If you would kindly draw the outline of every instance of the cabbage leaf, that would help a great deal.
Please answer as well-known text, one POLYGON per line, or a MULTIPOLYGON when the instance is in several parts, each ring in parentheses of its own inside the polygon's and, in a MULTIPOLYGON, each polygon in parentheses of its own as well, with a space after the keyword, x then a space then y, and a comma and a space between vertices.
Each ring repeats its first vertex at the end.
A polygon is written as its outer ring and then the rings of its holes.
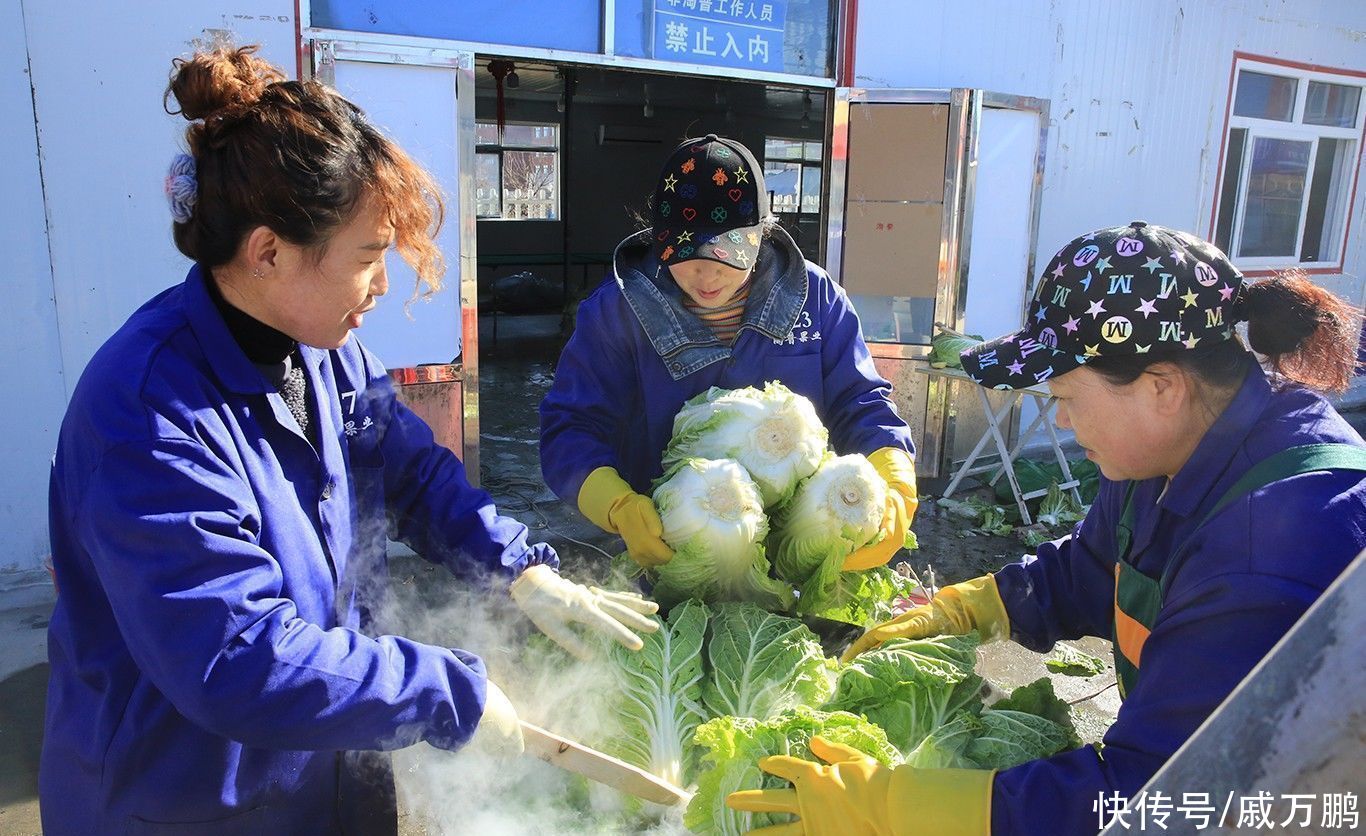
POLYGON ((814 634, 799 621, 769 613, 752 604, 722 604, 715 609, 708 632, 706 655, 708 673, 703 685, 703 704, 711 716, 729 715, 765 719, 801 705, 818 706, 833 692, 833 673, 814 634))
POLYGON ((890 766, 900 763, 900 754, 888 742, 884 731, 860 717, 842 712, 828 713, 800 707, 790 712, 765 720, 727 716, 715 718, 698 727, 694 741, 703 751, 704 771, 699 777, 697 790, 685 813, 684 823, 692 832, 738 836, 758 827, 791 821, 791 817, 779 814, 754 814, 732 810, 724 804, 727 795, 737 790, 790 787, 788 782, 762 772, 756 764, 760 758, 775 755, 786 755, 813 760, 809 745, 810 739, 818 735, 833 742, 844 744, 863 752, 890 766))
POLYGON ((703 648, 708 618, 707 607, 692 600, 674 608, 657 632, 640 634, 645 647, 635 652, 613 643, 609 652, 617 687, 617 711, 621 732, 606 745, 610 753, 677 785, 683 785, 692 774, 695 758, 691 742, 696 727, 708 717, 702 701, 704 670, 703 648))
POLYGON ((885 730, 890 742, 904 753, 909 753, 934 731, 962 710, 980 708, 981 678, 974 673, 979 638, 975 632, 964 636, 945 636, 921 639, 894 639, 844 665, 837 674, 835 695, 823 708, 827 710, 843 710, 862 715, 885 730))

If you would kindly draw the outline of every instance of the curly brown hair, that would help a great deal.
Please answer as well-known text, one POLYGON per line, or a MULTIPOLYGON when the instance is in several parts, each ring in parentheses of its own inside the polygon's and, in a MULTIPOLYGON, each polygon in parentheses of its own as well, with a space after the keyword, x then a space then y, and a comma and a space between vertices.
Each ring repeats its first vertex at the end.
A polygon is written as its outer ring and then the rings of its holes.
POLYGON ((290 81, 276 66, 256 56, 257 46, 221 46, 175 60, 164 101, 167 111, 191 121, 185 136, 196 165, 197 198, 189 220, 174 223, 174 239, 181 253, 210 269, 230 262, 251 230, 264 225, 290 242, 312 249, 319 258, 332 235, 351 218, 364 196, 371 193, 379 200, 395 230, 396 249, 419 277, 412 298, 427 298, 440 289, 446 265, 434 239, 444 219, 444 202, 434 178, 368 121, 362 110, 329 87, 315 81, 290 81), (172 96, 179 108, 169 107, 172 96))

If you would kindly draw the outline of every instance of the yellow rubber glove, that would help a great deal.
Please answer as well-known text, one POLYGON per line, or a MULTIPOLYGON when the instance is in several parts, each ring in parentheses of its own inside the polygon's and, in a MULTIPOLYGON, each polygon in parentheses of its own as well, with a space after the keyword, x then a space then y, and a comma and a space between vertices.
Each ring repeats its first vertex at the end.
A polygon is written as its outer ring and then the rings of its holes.
POLYGON ((884 447, 869 455, 868 460, 887 482, 890 489, 900 494, 906 505, 908 528, 912 521, 919 504, 914 459, 908 452, 898 447, 884 447))
POLYGON ((751 836, 988 836, 993 770, 891 768, 850 747, 816 737, 811 740, 811 751, 825 763, 784 756, 767 757, 759 761, 760 769, 794 784, 792 789, 745 790, 729 794, 725 802, 731 809, 757 813, 783 813, 799 816, 799 821, 750 830, 751 836))
POLYGON ((918 503, 913 458, 901 448, 884 447, 869 455, 868 460, 888 484, 887 506, 878 536, 872 543, 849 554, 842 565, 842 571, 863 570, 887 564, 899 549, 904 546, 918 503))
POLYGON ((993 575, 987 575, 941 589, 929 603, 910 610, 889 621, 871 628, 850 646, 840 659, 846 663, 861 653, 874 648, 893 638, 915 639, 945 635, 964 635, 976 629, 984 642, 1008 638, 1010 633, 1009 619, 993 575))
POLYGON ((592 471, 585 480, 578 495, 578 506, 587 518, 605 531, 620 534, 632 559, 640 565, 648 568, 670 562, 674 553, 662 539, 663 528, 657 511, 649 498, 633 491, 613 467, 603 466, 592 471))

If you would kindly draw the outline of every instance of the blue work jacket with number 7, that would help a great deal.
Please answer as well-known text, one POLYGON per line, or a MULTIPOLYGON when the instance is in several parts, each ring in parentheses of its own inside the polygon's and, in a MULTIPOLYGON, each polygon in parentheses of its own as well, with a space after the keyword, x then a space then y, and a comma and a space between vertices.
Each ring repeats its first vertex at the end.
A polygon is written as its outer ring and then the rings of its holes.
POLYGON ((312 401, 316 447, 302 434, 283 400, 235 343, 195 267, 184 282, 150 300, 95 354, 75 390, 61 431, 51 479, 50 526, 58 596, 49 631, 51 677, 39 781, 43 826, 49 836, 140 833, 339 833, 338 751, 392 749, 423 741, 449 750, 468 740, 482 713, 486 682, 483 662, 467 652, 362 632, 362 610, 385 583, 386 534, 466 578, 508 580, 532 563, 557 563, 552 549, 527 543, 527 528, 497 514, 487 494, 470 486, 458 459, 397 399, 383 367, 354 338, 337 351, 300 347, 312 401))

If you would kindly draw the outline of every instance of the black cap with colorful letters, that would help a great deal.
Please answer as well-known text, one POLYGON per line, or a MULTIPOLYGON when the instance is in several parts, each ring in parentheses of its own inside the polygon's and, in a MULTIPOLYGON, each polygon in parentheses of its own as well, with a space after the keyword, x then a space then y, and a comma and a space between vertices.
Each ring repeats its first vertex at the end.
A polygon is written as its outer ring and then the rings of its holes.
POLYGON ((1244 276, 1216 246, 1186 233, 1137 221, 1126 226, 1097 230, 1067 243, 1050 261, 1042 274, 1023 329, 962 352, 963 369, 974 381, 989 388, 1016 389, 1035 385, 1084 365, 1092 357, 1185 351, 1233 337, 1244 276))
POLYGON ((654 236, 653 250, 660 263, 666 265, 694 259, 708 259, 741 269, 752 268, 761 241, 764 221, 769 215, 762 167, 742 143, 710 134, 704 137, 687 140, 674 150, 662 169, 654 196, 652 232, 654 236))

